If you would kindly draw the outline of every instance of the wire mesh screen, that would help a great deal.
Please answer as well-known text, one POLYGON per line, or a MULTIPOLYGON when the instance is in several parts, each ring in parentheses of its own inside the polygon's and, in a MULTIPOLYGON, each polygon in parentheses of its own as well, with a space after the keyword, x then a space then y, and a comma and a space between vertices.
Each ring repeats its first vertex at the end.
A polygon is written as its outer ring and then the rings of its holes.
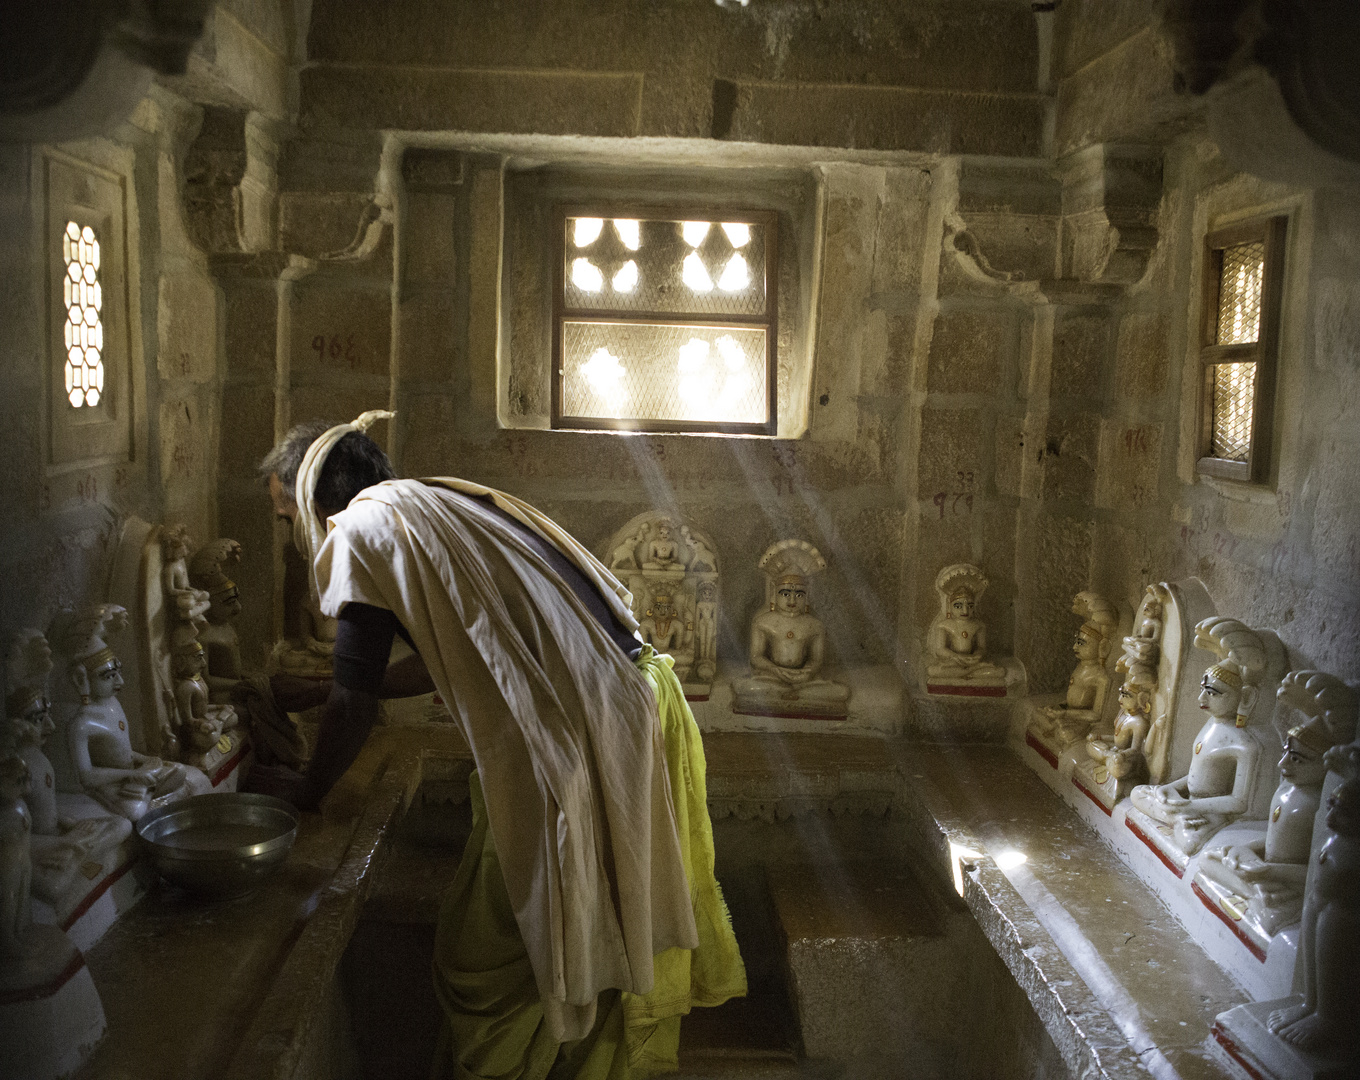
POLYGON ((1211 452, 1213 457, 1235 461, 1246 461, 1251 447, 1252 426, 1256 375, 1256 364, 1252 362, 1213 365, 1213 406, 1211 452))
POLYGON ((1220 280, 1217 337, 1217 344, 1243 344, 1257 342, 1259 338, 1265 247, 1261 241, 1229 247, 1224 250, 1220 280))
POLYGON ((563 323, 561 412, 564 417, 599 419, 706 423, 765 424, 768 418, 767 331, 763 328, 658 325, 569 321, 563 323))
POLYGON ((605 310, 618 313, 649 312, 717 318, 728 316, 760 316, 766 312, 766 226, 760 223, 568 217, 565 222, 564 267, 564 302, 567 310, 605 310))

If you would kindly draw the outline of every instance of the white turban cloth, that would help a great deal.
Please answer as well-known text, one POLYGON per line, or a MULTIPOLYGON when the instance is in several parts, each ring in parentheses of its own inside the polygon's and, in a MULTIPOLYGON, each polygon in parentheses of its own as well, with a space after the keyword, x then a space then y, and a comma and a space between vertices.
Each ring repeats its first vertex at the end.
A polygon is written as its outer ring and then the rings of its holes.
POLYGON ((326 526, 316 509, 313 496, 325 463, 331 451, 341 438, 352 432, 366 433, 378 420, 391 420, 395 415, 392 411, 377 409, 364 412, 350 423, 333 426, 311 444, 298 470, 294 494, 298 512, 294 522, 294 544, 307 562, 309 587, 313 601, 319 603, 320 591, 316 571, 316 556, 326 537, 326 526))

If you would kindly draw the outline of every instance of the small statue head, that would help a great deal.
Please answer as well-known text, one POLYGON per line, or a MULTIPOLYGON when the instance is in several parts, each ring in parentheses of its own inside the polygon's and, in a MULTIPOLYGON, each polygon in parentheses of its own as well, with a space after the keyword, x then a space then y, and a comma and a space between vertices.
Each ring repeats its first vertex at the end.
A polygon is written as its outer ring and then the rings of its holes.
POLYGON ((1156 674, 1148 665, 1136 663, 1130 669, 1118 693, 1120 710, 1129 715, 1146 715, 1150 712, 1156 685, 1156 674))
POLYGON ((806 613, 808 606, 808 585, 806 577, 800 574, 790 573, 781 576, 775 583, 774 597, 771 603, 771 610, 780 612, 787 615, 800 615, 806 613))
POLYGON ((31 785, 31 773, 27 762, 15 753, 0 759, 0 802, 12 804, 29 793, 31 785))
POLYGON ((649 616, 665 618, 673 617, 676 613, 672 596, 667 590, 659 590, 653 594, 651 609, 647 612, 649 616))
POLYGON ((51 715, 51 703, 42 687, 20 687, 6 697, 6 713, 11 734, 16 745, 41 747, 55 728, 51 715))
POLYGON ((1326 825, 1333 833, 1349 837, 1360 837, 1360 777, 1357 773, 1357 766, 1360 762, 1360 747, 1352 744, 1342 748, 1335 748, 1328 754, 1329 766, 1346 777, 1327 799, 1326 825))
POLYGON ((163 558, 166 562, 173 562, 186 557, 189 549, 189 539, 187 526, 183 524, 169 526, 164 529, 161 542, 163 558))
POLYGON ((663 521, 658 524, 658 539, 662 541, 669 540, 671 535, 671 527, 667 522, 663 521))
POLYGON ((716 601, 717 588, 716 583, 711 581, 701 581, 696 589, 697 601, 701 603, 707 603, 716 601))
POLYGON ((976 598, 973 592, 969 588, 961 586, 952 591, 949 597, 947 611, 947 618, 967 619, 971 618, 976 602, 976 598))
POLYGON ((1247 726, 1258 699, 1258 681, 1267 658, 1261 636, 1237 620, 1225 617, 1214 616, 1200 621, 1195 628, 1195 645, 1217 654, 1220 659, 1206 671, 1200 685, 1199 705, 1220 722, 1233 721, 1238 728, 1247 726))
POLYGON ((1100 627, 1088 620, 1082 624, 1077 631, 1074 639, 1073 650, 1077 657, 1083 661, 1095 661, 1103 659, 1108 650, 1105 636, 1100 627))
POLYGON ((70 669, 71 681, 87 705, 90 700, 101 701, 111 698, 123 687, 122 665, 111 648, 105 645, 89 655, 76 658, 70 669))
POLYGON ((196 641, 192 641, 176 651, 173 655, 173 665, 174 673, 177 678, 192 679, 202 674, 206 666, 206 657, 202 644, 196 641))
POLYGON ((1299 725, 1288 730, 1282 741, 1283 752, 1279 762, 1279 769, 1282 777, 1297 785, 1317 787, 1322 784, 1326 774, 1325 755, 1331 744, 1321 729, 1313 725, 1299 725))
POLYGON ((239 562, 241 554, 240 544, 236 540, 220 539, 207 544, 195 554, 189 566, 189 579, 192 586, 207 592, 210 598, 208 621, 217 624, 223 624, 237 617, 242 611, 238 588, 225 572, 223 564, 239 562))
POLYGON ((1255 686, 1244 683, 1240 669, 1232 660, 1223 660, 1207 669, 1200 682, 1201 690, 1198 696, 1199 707, 1209 712, 1216 719, 1225 723, 1231 721, 1239 727, 1245 727, 1256 700, 1257 690, 1255 686))

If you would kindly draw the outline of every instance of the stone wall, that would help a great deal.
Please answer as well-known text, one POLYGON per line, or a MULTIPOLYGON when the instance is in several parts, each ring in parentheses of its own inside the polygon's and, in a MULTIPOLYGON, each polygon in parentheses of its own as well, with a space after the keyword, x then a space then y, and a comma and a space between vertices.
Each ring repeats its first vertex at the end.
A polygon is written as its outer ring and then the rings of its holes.
POLYGON ((126 380, 129 397, 118 424, 126 425, 128 448, 71 463, 53 463, 47 414, 51 381, 62 381, 61 324, 53 325, 48 298, 50 230, 62 224, 48 221, 41 147, 6 146, 0 151, 5 177, 0 239, 7 286, 0 297, 6 334, 0 350, 0 378, 4 383, 2 431, 7 464, 0 476, 6 510, 0 536, 0 634, 30 625, 43 629, 61 606, 104 599, 106 567, 124 519, 132 513, 152 521, 184 522, 198 542, 216 535, 214 459, 220 398, 217 292, 201 252, 188 240, 183 223, 181 162, 203 111, 154 87, 132 118, 107 137, 64 146, 59 151, 77 169, 99 169, 121 182, 126 236, 127 325, 108 328, 128 337, 128 355, 124 363, 108 365, 107 378, 126 380))
POLYGON ((937 608, 932 578, 949 561, 977 561, 993 582, 982 604, 994 652, 1020 656, 1037 691, 1060 686, 1070 666, 1071 593, 1092 586, 1131 606, 1146 581, 1198 574, 1226 612, 1278 629, 1300 662, 1356 674, 1356 438, 1345 414, 1355 395, 1357 202, 1346 190, 1251 178, 1209 138, 1202 103, 1177 90, 1174 56, 1150 0, 1063 3, 1053 14, 1010 3, 714 5, 568 4, 315 3, 306 44, 283 6, 242 1, 220 6, 184 77, 164 81, 116 136, 75 151, 108 160, 127 177, 137 323, 134 455, 117 468, 48 472, 41 462, 43 311, 30 152, 6 150, 5 257, 22 287, 4 295, 15 329, 4 349, 17 393, 4 404, 20 465, 10 473, 7 627, 91 589, 112 524, 123 512, 187 521, 197 537, 222 531, 244 542, 245 653, 258 660, 284 625, 285 536, 270 520, 253 466, 289 423, 394 404, 400 417, 384 437, 402 474, 457 473, 534 500, 597 550, 617 526, 648 506, 682 512, 715 537, 725 572, 720 657, 729 670, 743 661, 748 620, 762 600, 754 562, 769 541, 793 534, 817 544, 832 565, 813 598, 831 632, 833 664, 892 664, 915 685, 922 632, 937 608), (517 282, 506 244, 517 178, 546 168, 691 177, 796 176, 812 195, 798 302, 807 338, 806 431, 796 440, 624 435, 503 427, 527 335, 512 320, 517 282), (1199 251, 1205 229, 1266 210, 1291 214, 1275 447, 1269 482, 1253 486, 1195 479, 1193 462, 1199 251))

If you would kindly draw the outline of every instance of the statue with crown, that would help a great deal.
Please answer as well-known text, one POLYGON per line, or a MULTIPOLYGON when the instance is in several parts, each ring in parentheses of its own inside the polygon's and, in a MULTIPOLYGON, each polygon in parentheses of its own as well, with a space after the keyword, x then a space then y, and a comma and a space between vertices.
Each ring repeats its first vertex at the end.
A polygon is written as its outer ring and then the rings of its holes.
POLYGON ((805 541, 790 539, 776 542, 765 551, 757 565, 766 578, 766 607, 754 615, 750 632, 750 675, 733 681, 734 711, 742 714, 798 718, 802 717, 843 718, 848 714, 849 687, 822 677, 826 640, 825 626, 814 614, 808 598, 811 580, 826 568, 826 562, 817 549, 805 541))

